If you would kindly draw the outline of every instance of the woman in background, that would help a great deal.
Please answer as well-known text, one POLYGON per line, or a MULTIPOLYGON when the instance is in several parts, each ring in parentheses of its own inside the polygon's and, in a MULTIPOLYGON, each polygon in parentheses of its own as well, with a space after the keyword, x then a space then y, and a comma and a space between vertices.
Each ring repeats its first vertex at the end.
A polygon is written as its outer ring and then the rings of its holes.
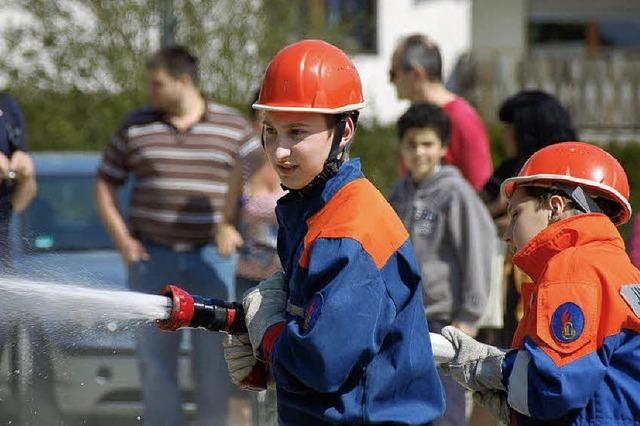
MULTIPOLYGON (((500 186, 505 179, 516 176, 524 164, 534 152, 546 146, 565 141, 574 141, 578 138, 569 113, 554 96, 539 90, 524 90, 506 99, 499 108, 498 115, 503 125, 502 141, 507 157, 495 170, 481 192, 481 196, 487 205, 498 229, 499 236, 503 234, 508 222, 506 211, 506 202, 500 195, 500 186)), ((518 305, 520 285, 524 276, 510 261, 511 256, 507 253, 504 270, 506 293, 506 300, 504 326, 499 336, 487 336, 492 343, 502 347, 509 347, 516 326, 523 312, 518 305)))
MULTIPOLYGON (((495 170, 493 174, 479 193, 487 205, 496 225, 499 236, 503 235, 509 220, 506 211, 506 201, 500 196, 500 186, 504 180, 517 175, 524 164, 534 152, 546 146, 560 142, 577 140, 577 135, 568 112, 554 96, 539 90, 524 90, 504 100, 498 111, 498 116, 503 125, 502 140, 506 158, 495 170)), ((523 313, 520 301, 520 284, 528 278, 512 262, 512 253, 508 249, 504 257, 503 284, 504 316, 502 329, 481 329, 477 338, 483 342, 501 347, 510 347, 513 335, 523 313)), ((496 420, 481 407, 475 405, 472 416, 475 425, 482 426, 496 425, 496 420)))

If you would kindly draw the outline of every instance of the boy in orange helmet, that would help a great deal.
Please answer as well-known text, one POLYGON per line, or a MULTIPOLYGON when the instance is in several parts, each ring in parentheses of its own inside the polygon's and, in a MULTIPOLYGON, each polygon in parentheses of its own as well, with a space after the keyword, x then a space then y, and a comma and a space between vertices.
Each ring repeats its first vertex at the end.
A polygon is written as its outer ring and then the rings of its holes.
POLYGON ((242 382, 248 375, 258 358, 270 364, 277 390, 279 423, 284 424, 427 424, 442 414, 444 406, 441 386, 432 357, 427 325, 422 309, 421 276, 404 227, 385 199, 362 174, 358 159, 349 160, 348 153, 355 132, 358 112, 364 105, 360 80, 355 66, 341 50, 323 41, 305 40, 286 47, 276 55, 267 69, 258 102, 253 107, 263 113, 263 144, 268 158, 289 193, 279 200, 276 210, 279 226, 278 251, 284 270, 246 294, 243 299, 248 335, 229 338, 225 346, 225 355, 233 381, 242 382))
POLYGON ((457 352, 455 358, 443 368, 462 384, 475 392, 476 399, 488 406, 502 421, 520 425, 636 424, 640 410, 640 362, 637 355, 640 348, 640 273, 631 263, 625 251, 624 243, 615 227, 626 222, 630 218, 629 188, 625 172, 616 160, 600 148, 580 142, 564 142, 541 149, 530 157, 518 176, 505 181, 501 189, 508 200, 510 221, 504 238, 515 246, 514 262, 534 280, 522 287, 524 314, 514 337, 511 350, 505 351, 479 343, 452 327, 445 328, 442 333, 453 345, 457 352))

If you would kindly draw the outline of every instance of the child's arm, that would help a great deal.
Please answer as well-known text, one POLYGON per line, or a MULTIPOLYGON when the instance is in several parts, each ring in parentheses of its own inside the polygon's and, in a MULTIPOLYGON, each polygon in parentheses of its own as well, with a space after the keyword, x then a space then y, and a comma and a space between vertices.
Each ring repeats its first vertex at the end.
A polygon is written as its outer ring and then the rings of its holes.
POLYGON ((600 353, 597 338, 601 315, 600 300, 600 289, 598 284, 587 282, 565 282, 540 283, 536 302, 535 323, 528 332, 522 348, 507 355, 503 364, 503 376, 508 389, 509 403, 512 407, 523 414, 542 419, 559 418, 571 410, 585 407, 601 383, 606 373, 607 360, 602 358, 606 354, 600 353))
POLYGON ((506 355, 503 365, 503 375, 507 383, 509 405, 518 412, 539 419, 556 419, 561 417, 571 410, 583 408, 591 399, 596 390, 600 386, 606 372, 606 367, 601 361, 597 352, 593 352, 565 365, 560 366, 555 364, 542 348, 537 345, 530 339, 526 337, 524 348, 506 355))
POLYGON ((304 392, 311 388, 318 392, 334 392, 342 386, 354 370, 365 365, 378 350, 386 333, 385 329, 395 317, 395 306, 386 293, 386 289, 375 263, 356 240, 346 239, 319 239, 314 242, 310 252, 306 274, 292 277, 291 286, 306 289, 317 289, 301 316, 289 315, 285 326, 275 340, 270 353, 265 355, 272 363, 272 371, 278 386, 290 392, 304 392))
POLYGON ((456 256, 460 270, 461 281, 459 283, 461 296, 461 305, 452 312, 452 324, 456 326, 463 324, 474 326, 483 314, 486 306, 490 290, 491 278, 491 271, 496 241, 496 231, 492 220, 486 208, 472 188, 467 186, 456 189, 453 193, 447 216, 447 226, 456 252, 456 256))

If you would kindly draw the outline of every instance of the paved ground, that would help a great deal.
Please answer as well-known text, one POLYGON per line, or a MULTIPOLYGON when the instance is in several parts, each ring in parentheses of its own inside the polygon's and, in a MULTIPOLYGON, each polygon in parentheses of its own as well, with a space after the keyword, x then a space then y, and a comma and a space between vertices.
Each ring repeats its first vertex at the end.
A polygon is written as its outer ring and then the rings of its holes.
MULTIPOLYGON (((0 403, 0 426, 111 426, 115 425, 122 426, 143 426, 144 423, 141 417, 125 416, 113 416, 103 417, 91 416, 73 417, 65 416, 59 417, 51 412, 33 411, 26 420, 20 421, 7 400, 0 403)), ((248 395, 234 395, 230 400, 229 410, 230 410, 229 426, 253 426, 256 417, 254 412, 255 406, 248 395)))

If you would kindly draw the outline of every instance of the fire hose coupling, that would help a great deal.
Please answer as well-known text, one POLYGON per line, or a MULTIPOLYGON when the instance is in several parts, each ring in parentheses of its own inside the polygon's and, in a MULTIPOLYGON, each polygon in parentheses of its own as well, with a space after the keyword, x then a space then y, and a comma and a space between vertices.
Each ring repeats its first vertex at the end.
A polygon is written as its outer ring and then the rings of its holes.
POLYGON ((158 320, 157 324, 160 329, 167 331, 174 331, 184 327, 190 327, 194 314, 194 298, 186 291, 174 285, 168 284, 161 290, 160 294, 169 297, 171 300, 171 309, 168 319, 158 320))
POLYGON ((158 327, 163 330, 172 331, 185 327, 196 328, 202 328, 212 331, 218 331, 233 334, 246 333, 246 326, 244 322, 244 312, 241 304, 237 303, 199 296, 193 296, 184 290, 174 285, 166 285, 160 294, 170 298, 172 307, 167 320, 158 320, 158 327))

